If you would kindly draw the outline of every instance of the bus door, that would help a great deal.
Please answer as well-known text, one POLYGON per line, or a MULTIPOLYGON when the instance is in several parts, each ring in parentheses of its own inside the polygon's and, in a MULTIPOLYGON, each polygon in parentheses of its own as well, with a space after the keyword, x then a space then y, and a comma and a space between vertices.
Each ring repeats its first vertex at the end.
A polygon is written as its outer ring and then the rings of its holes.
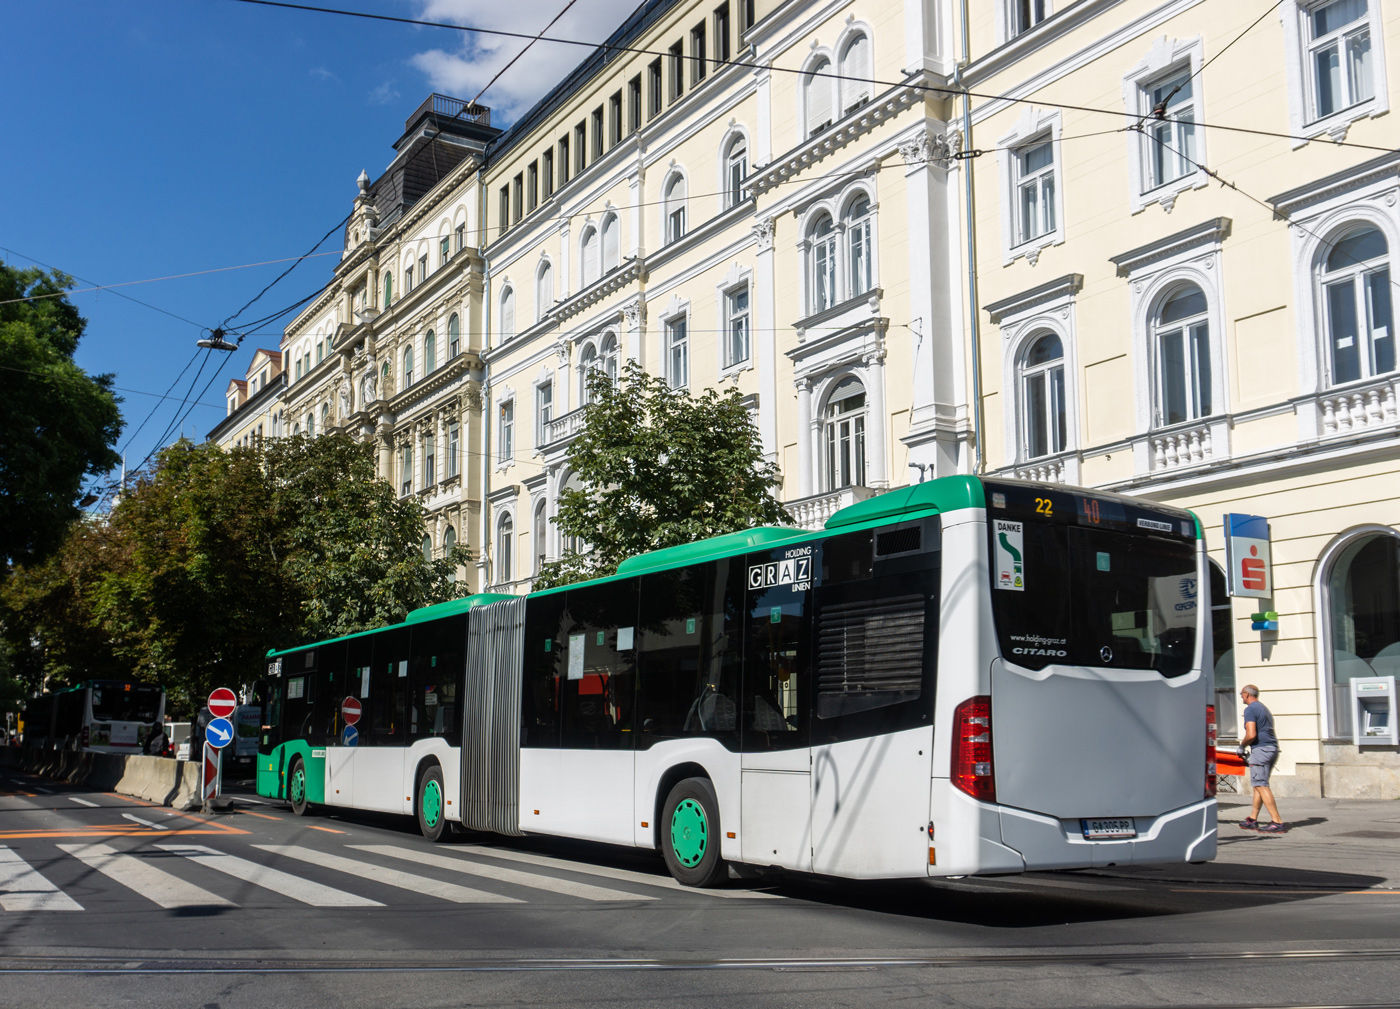
POLYGON ((939 618, 939 519, 929 517, 878 530, 866 530, 833 536, 819 544, 813 602, 812 834, 814 871, 856 877, 905 876, 925 871, 933 745, 932 719, 939 618))
POLYGON ((811 752, 809 748, 810 696, 810 605, 814 546, 806 544, 748 555, 746 569, 745 650, 740 711, 741 727, 741 822, 738 830, 742 862, 811 870, 812 843, 810 810, 811 752))
MULTIPOLYGON (((411 627, 395 627, 367 637, 365 641, 372 641, 372 657, 361 676, 350 678, 351 690, 362 699, 363 713, 356 727, 358 733, 345 780, 357 808, 399 813, 410 811, 413 799, 403 792, 406 734, 406 716, 411 635, 411 627)), ((350 666, 357 665, 353 650, 350 666)))

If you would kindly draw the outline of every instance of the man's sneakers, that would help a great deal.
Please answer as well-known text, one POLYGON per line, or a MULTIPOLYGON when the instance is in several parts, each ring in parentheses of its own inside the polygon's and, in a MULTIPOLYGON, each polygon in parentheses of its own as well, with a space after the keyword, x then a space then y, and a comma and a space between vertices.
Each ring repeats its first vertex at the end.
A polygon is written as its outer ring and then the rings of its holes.
POLYGON ((1247 817, 1238 823, 1239 829, 1250 830, 1255 830, 1259 829, 1257 821, 1254 817, 1247 817))
POLYGON ((1272 822, 1259 825, 1254 829, 1261 833, 1276 833, 1280 834, 1286 832, 1286 828, 1284 824, 1277 822, 1272 822))

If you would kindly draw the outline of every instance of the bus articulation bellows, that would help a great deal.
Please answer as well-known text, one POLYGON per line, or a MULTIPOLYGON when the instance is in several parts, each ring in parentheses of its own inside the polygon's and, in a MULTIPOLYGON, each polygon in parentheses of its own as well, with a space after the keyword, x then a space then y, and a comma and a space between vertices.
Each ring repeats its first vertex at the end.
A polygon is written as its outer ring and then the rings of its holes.
POLYGON ((479 595, 416 610, 398 625, 270 654, 256 779, 260 795, 288 800, 298 814, 321 804, 415 815, 425 837, 436 841, 452 825, 507 834, 543 833, 661 850, 671 874, 687 885, 712 885, 732 862, 858 878, 917 877, 1210 859, 1217 846, 1206 561, 1198 523, 1190 513, 1138 500, 1059 486, 952 476, 881 495, 833 514, 821 532, 758 528, 631 558, 612 577, 518 597, 479 595))

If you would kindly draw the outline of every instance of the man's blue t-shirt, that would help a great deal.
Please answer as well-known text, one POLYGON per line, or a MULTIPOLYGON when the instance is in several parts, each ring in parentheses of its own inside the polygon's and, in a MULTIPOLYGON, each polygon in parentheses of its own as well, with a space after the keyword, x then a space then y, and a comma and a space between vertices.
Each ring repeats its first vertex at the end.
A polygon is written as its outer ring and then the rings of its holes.
POLYGON ((1242 720, 1246 723, 1251 721, 1255 723, 1257 737, 1252 745, 1278 745, 1271 713, 1263 704, 1256 699, 1245 707, 1242 720))

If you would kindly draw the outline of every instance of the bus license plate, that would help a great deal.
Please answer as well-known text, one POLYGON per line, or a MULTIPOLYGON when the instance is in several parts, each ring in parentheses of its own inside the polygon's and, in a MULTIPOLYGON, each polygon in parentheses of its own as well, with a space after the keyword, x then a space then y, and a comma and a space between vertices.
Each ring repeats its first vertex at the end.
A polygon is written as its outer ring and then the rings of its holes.
POLYGON ((1137 834, 1133 819, 1081 819, 1084 838, 1092 840, 1135 838, 1137 834))

